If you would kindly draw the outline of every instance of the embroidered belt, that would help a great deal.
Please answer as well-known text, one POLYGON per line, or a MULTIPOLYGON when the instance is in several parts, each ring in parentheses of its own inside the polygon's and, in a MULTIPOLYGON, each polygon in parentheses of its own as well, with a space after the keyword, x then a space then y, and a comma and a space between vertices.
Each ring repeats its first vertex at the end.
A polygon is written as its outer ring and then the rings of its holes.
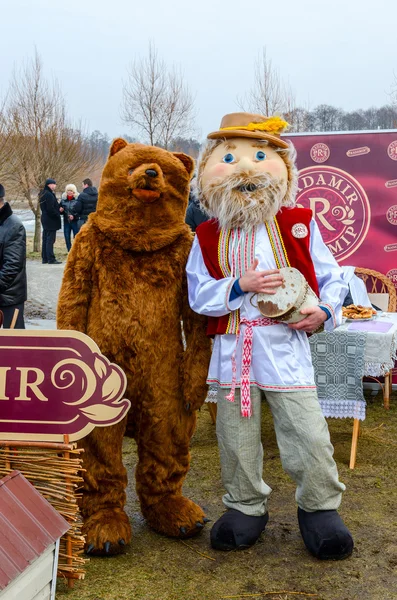
POLYGON ((236 343, 232 358, 232 384, 230 393, 225 398, 233 403, 235 399, 235 393, 237 378, 236 353, 240 337, 241 327, 245 325, 243 336, 241 371, 240 389, 241 405, 241 415, 244 417, 252 417, 252 410, 250 388, 250 371, 252 359, 253 333, 253 328, 257 326, 268 326, 278 324, 275 320, 263 317, 251 321, 245 318, 241 318, 239 330, 236 337, 236 343))

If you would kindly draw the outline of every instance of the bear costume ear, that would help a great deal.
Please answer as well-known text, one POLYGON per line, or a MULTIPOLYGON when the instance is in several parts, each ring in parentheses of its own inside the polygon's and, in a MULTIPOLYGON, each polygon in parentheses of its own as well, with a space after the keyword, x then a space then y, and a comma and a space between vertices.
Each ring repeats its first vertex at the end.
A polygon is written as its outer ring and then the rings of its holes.
POLYGON ((113 156, 115 154, 121 150, 129 144, 123 139, 121 138, 117 138, 112 142, 109 153, 109 157, 113 156))
POLYGON ((189 156, 183 153, 179 153, 175 152, 172 154, 179 159, 183 164, 185 167, 190 177, 193 173, 194 169, 194 160, 189 156))

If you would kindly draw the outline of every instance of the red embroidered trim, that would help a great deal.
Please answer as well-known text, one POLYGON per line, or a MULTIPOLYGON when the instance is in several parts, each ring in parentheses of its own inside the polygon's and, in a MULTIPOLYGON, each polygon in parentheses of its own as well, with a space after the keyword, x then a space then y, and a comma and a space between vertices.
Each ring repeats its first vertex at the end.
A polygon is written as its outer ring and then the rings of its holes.
MULTIPOLYGON (((312 389, 316 389, 316 384, 305 386, 273 386, 260 383, 255 380, 249 382, 251 386, 256 386, 264 390, 279 390, 289 392, 287 391, 301 390, 312 389)), ((220 382, 219 379, 207 379, 206 382, 209 386, 215 384, 222 388, 231 388, 231 382, 220 382)), ((236 383, 236 388, 240 387, 240 383, 236 383)))
POLYGON ((251 321, 245 318, 241 318, 239 330, 236 337, 236 343, 232 357, 232 380, 231 391, 225 398, 234 403, 237 377, 236 353, 238 345, 242 325, 246 326, 244 330, 243 339, 241 370, 240 392, 241 402, 241 415, 248 418, 252 416, 252 409, 250 389, 250 371, 252 359, 253 329, 256 326, 268 326, 276 324, 276 321, 262 317, 251 321))

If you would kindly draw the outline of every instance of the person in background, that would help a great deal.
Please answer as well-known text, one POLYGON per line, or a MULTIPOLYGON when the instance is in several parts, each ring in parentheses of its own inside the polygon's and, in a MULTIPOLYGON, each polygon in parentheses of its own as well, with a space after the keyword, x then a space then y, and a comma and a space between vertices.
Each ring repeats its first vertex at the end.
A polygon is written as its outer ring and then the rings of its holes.
POLYGON ((91 179, 87 178, 83 180, 83 190, 80 194, 77 201, 76 206, 76 212, 78 216, 78 231, 84 224, 88 218, 89 214, 96 211, 96 207, 98 198, 98 193, 97 188, 93 186, 91 179))
POLYGON ((343 306, 348 306, 352 304, 370 307, 371 304, 364 281, 355 274, 355 267, 349 266, 341 266, 344 281, 348 284, 348 292, 343 303, 343 306))
POLYGON ((55 194, 56 184, 56 179, 48 178, 45 183, 44 189, 40 193, 39 200, 41 211, 41 221, 43 229, 42 240, 42 264, 61 264, 61 261, 56 260, 53 249, 56 238, 56 231, 61 229, 61 225, 60 208, 55 194))
POLYGON ((196 177, 195 175, 191 182, 190 189, 189 202, 185 217, 185 221, 189 226, 194 233, 197 227, 202 223, 208 220, 210 218, 200 205, 197 195, 197 188, 196 177))
POLYGON ((14 315, 15 310, 18 309, 18 316, 14 328, 21 329, 25 329, 24 318, 24 303, 27 298, 26 261, 26 231, 21 221, 13 212, 9 203, 5 201, 5 191, 4 186, 0 184, 0 309, 4 316, 3 328, 10 328, 14 315))
POLYGON ((62 195, 60 206, 60 211, 63 215, 65 241, 68 252, 71 250, 71 235, 73 231, 73 238, 78 234, 78 215, 76 211, 76 207, 78 195, 77 187, 73 184, 66 184, 65 191, 62 195))

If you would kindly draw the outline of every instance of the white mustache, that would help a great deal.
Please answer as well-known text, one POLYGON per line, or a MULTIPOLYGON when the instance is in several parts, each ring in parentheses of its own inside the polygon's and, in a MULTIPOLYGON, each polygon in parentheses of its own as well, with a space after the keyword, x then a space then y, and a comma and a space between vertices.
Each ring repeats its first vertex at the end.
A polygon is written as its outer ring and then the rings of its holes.
POLYGON ((221 226, 226 228, 241 227, 245 229, 250 229, 255 225, 272 218, 278 211, 281 206, 283 182, 267 173, 253 173, 238 171, 224 179, 215 180, 203 188, 201 198, 202 207, 213 217, 217 218, 221 226))
POLYGON ((238 191, 245 191, 250 192, 255 191, 259 188, 263 188, 265 189, 273 185, 277 185, 280 181, 267 173, 250 173, 246 171, 237 171, 223 179, 215 180, 207 185, 203 190, 203 194, 205 197, 205 192, 214 188, 228 190, 234 189, 238 191))

